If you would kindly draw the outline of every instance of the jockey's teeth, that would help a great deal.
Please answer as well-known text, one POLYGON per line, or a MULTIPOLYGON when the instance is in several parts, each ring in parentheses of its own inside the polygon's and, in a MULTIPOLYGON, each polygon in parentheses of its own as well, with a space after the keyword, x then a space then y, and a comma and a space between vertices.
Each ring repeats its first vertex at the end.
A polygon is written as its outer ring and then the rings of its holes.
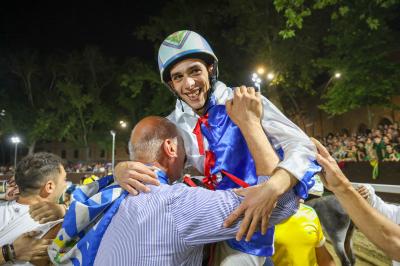
POLYGON ((197 90, 197 91, 193 93, 187 94, 188 97, 192 99, 197 97, 199 95, 200 91, 201 90, 197 90))

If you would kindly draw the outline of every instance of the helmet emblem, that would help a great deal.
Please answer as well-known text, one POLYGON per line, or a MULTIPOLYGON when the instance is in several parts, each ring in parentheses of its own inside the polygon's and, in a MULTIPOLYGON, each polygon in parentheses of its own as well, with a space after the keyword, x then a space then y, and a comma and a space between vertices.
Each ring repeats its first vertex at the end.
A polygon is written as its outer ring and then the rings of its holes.
POLYGON ((181 49, 185 43, 187 39, 190 34, 190 31, 186 31, 186 30, 184 31, 179 31, 172 34, 166 39, 164 40, 163 45, 178 49, 181 49))

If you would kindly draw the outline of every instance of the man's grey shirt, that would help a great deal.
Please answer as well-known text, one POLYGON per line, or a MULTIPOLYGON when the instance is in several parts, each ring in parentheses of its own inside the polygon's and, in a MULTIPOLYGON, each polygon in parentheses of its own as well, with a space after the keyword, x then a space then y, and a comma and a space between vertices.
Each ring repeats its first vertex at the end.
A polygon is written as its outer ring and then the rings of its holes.
MULTIPOLYGON (((239 227, 238 222, 230 228, 223 228, 223 222, 234 209, 238 207, 242 199, 231 191, 212 191, 201 188, 194 188, 181 184, 170 185, 150 186, 151 193, 142 193, 137 196, 127 196, 120 206, 118 211, 112 220, 101 242, 94 265, 201 265, 203 254, 203 244, 221 241, 234 238, 239 227)), ((274 211, 270 220, 270 224, 275 224, 286 217, 281 216, 282 211, 278 212, 274 211)))

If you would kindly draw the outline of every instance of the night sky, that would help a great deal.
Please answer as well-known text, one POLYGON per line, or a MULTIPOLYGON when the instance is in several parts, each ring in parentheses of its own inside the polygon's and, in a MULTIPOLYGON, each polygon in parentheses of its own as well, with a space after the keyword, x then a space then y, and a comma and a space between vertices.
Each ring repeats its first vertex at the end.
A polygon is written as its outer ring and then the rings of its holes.
POLYGON ((134 35, 135 29, 140 25, 147 23, 150 15, 155 15, 161 10, 161 4, 156 0, 136 1, 50 1, 17 1, 2 1, 0 5, 0 17, 1 21, 0 30, 1 37, 0 46, 4 52, 25 48, 34 49, 44 53, 60 52, 83 48, 87 46, 97 46, 106 54, 119 57, 128 56, 138 56, 149 59, 154 57, 153 46, 145 41, 138 41, 134 35))

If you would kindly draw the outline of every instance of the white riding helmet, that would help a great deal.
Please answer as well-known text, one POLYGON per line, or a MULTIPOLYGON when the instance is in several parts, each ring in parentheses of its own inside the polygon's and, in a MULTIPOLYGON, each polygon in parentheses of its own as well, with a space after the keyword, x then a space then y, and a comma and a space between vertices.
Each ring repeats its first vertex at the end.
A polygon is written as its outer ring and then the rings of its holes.
POLYGON ((218 60, 207 41, 201 36, 195 32, 186 30, 181 30, 170 35, 164 40, 159 49, 158 56, 158 63, 162 82, 169 87, 167 82, 171 80, 170 73, 170 69, 178 62, 185 59, 192 58, 200 59, 211 65, 214 65, 213 77, 210 78, 217 80, 218 72, 218 60))

